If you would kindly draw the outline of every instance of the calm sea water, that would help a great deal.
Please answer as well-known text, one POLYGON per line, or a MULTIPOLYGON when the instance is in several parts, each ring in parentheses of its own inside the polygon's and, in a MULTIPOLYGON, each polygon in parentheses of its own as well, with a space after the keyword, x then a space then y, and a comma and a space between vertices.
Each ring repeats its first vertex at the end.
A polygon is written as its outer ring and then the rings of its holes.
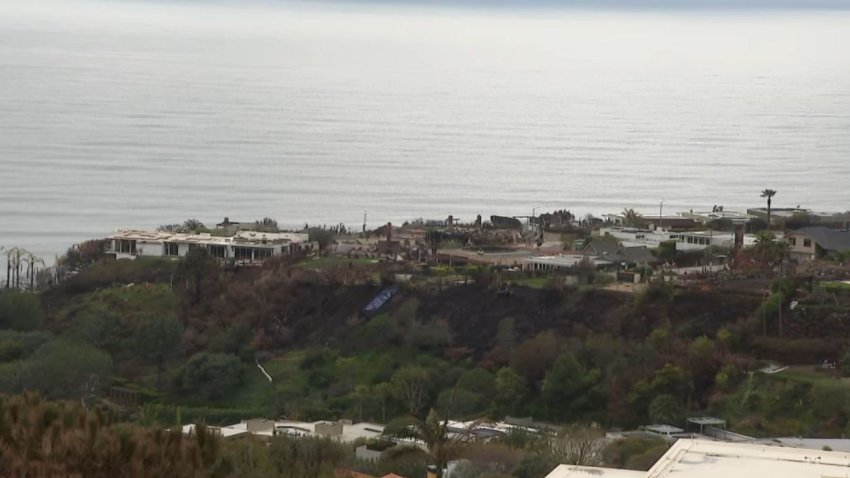
POLYGON ((357 228, 367 210, 370 224, 420 217, 529 214, 534 209, 568 208, 581 213, 617 212, 626 207, 655 211, 663 198, 666 212, 722 204, 729 208, 761 205, 760 189, 778 189, 775 205, 850 210, 850 14, 845 12, 505 11, 338 6, 193 4, 0 0, 0 246, 24 246, 47 258, 80 240, 101 236, 118 227, 152 227, 194 216, 214 224, 225 216, 242 221, 270 215, 286 225, 346 223, 357 228))

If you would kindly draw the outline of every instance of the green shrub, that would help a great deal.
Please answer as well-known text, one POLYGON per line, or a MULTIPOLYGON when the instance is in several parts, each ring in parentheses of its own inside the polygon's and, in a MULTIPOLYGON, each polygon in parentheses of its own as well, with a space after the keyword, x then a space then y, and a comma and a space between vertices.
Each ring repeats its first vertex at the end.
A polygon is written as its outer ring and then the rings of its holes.
POLYGON ((12 289, 0 290, 0 328, 27 331, 39 329, 43 326, 44 320, 44 314, 38 296, 33 293, 20 291, 12 289))
POLYGON ((244 365, 236 355, 202 352, 192 356, 182 369, 180 376, 180 387, 184 394, 201 397, 208 400, 219 399, 231 393, 242 384, 242 377, 245 369, 244 365))

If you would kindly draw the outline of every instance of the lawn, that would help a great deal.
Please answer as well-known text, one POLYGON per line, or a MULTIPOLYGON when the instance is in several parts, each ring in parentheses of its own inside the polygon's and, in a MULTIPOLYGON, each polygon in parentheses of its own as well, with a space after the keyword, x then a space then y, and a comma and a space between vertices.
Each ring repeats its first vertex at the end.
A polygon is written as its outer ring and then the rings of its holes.
POLYGON ((551 277, 535 277, 531 278, 514 280, 511 281, 512 285, 525 287, 533 289, 543 289, 549 286, 552 280, 551 277))
POLYGON ((821 370, 819 366, 794 366, 773 375, 778 378, 790 381, 808 384, 813 386, 820 385, 830 387, 850 389, 850 378, 841 377, 839 369, 831 369, 821 370))

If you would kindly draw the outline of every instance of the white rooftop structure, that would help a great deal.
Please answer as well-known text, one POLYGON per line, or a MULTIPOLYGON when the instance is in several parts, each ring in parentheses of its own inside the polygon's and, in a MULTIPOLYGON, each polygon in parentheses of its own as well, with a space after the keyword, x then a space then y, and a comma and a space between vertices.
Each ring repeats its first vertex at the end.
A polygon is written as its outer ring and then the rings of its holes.
POLYGON ((546 478, 574 478, 587 476, 625 478, 750 478, 759 477, 782 478, 850 478, 850 454, 839 452, 810 449, 790 448, 760 444, 730 443, 697 439, 680 439, 646 472, 626 472, 605 468, 582 468, 577 471, 590 470, 585 474, 568 474, 574 470, 562 465, 551 472, 546 478))
POLYGON ((684 433, 685 430, 674 426, 663 424, 654 424, 652 425, 644 426, 643 429, 648 432, 659 435, 666 436, 672 436, 678 434, 684 433))
POLYGON ((570 465, 560 465, 545 477, 547 478, 643 478, 646 472, 627 470, 599 468, 570 465))
POLYGON ((803 448, 817 450, 823 450, 826 448, 832 451, 839 452, 850 453, 850 439, 842 438, 811 438, 789 437, 780 437, 778 438, 756 439, 753 443, 796 448, 803 448))

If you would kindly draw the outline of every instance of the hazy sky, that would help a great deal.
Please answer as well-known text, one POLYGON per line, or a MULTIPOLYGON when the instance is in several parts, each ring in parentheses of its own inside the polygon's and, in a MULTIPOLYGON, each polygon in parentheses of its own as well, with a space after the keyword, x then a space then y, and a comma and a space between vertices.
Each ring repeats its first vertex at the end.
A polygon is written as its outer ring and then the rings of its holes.
MULTIPOLYGON (((735 8, 783 8, 806 9, 850 9, 850 0, 303 0, 299 2, 289 2, 289 0, 280 0, 290 3, 302 3, 313 4, 320 3, 391 4, 402 5, 406 4, 468 7, 529 8, 558 8, 562 7, 599 8, 644 8, 705 9, 720 8, 724 9, 735 8)), ((160 2, 222 2, 227 3, 231 0, 148 0, 160 2)), ((267 0, 269 2, 274 2, 279 0, 267 0)))
MULTIPOLYGON (((639 8, 688 9, 721 9, 760 8, 825 9, 850 9, 850 0, 141 0, 146 2, 164 3, 227 4, 274 3, 331 4, 335 3, 342 4, 422 5, 454 6, 462 8, 475 7, 488 7, 513 9, 534 8, 606 8, 629 9, 639 8)), ((18 2, 22 0, 0 0, 0 4, 18 2)), ((78 0, 59 0, 64 3, 73 4, 78 0)), ((122 2, 126 0, 101 0, 107 2, 122 2)))
POLYGON ((614 7, 637 8, 651 7, 666 8, 759 8, 763 7, 774 8, 838 8, 845 9, 850 8, 850 0, 346 0, 351 2, 366 3, 406 3, 489 6, 514 7, 544 6, 549 7, 614 7))

